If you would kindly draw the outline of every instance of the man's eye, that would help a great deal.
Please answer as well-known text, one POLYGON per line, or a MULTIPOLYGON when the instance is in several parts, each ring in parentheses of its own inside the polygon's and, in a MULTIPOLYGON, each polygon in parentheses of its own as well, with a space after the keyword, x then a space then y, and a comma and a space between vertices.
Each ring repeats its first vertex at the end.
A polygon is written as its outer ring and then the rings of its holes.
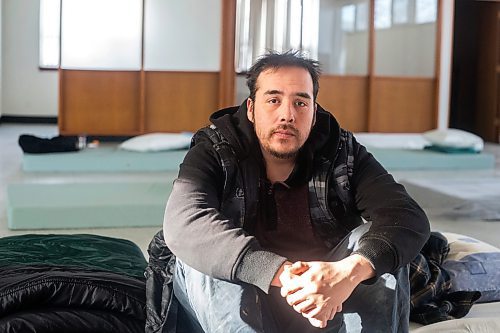
POLYGON ((279 102, 279 100, 275 98, 273 98, 268 101, 270 104, 275 104, 279 102))
POLYGON ((298 101, 297 100, 296 105, 300 107, 304 107, 308 105, 304 102, 302 101, 298 101))

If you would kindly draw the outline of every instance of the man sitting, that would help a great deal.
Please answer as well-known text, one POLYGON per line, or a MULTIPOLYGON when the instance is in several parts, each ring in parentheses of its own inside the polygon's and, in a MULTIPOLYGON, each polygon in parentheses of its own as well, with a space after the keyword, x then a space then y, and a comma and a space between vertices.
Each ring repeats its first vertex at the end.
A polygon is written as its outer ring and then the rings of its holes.
POLYGON ((295 52, 270 53, 260 58, 248 72, 249 98, 241 106, 218 111, 211 116, 212 127, 201 130, 195 135, 192 146, 185 158, 167 204, 164 223, 165 242, 177 258, 173 286, 175 295, 195 328, 209 332, 407 332, 409 321, 409 289, 407 264, 416 256, 429 236, 429 223, 422 209, 364 147, 357 142, 350 132, 341 129, 335 118, 316 103, 319 86, 319 64, 295 52))

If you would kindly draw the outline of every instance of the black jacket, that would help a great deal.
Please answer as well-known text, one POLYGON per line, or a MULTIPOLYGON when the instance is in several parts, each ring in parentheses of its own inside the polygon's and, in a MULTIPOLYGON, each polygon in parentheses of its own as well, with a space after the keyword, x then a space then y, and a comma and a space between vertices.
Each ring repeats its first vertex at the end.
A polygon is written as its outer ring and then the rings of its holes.
POLYGON ((134 333, 143 332, 146 318, 145 280, 143 274, 146 262, 140 249, 130 241, 94 235, 23 235, 0 238, 0 333, 64 333, 68 332, 85 333, 134 333))
MULTIPOLYGON (((210 119, 228 141, 235 155, 236 168, 230 185, 239 184, 242 188, 233 188, 234 196, 223 198, 224 188, 228 180, 224 174, 225 169, 211 141, 204 136, 195 136, 195 141, 180 167, 180 171, 167 204, 164 222, 164 232, 166 244, 176 256, 195 269, 212 277, 235 282, 241 281, 255 285, 267 292, 274 274, 286 258, 261 248, 252 231, 259 199, 257 191, 262 173, 262 158, 259 145, 252 124, 247 120, 245 104, 239 107, 225 109, 215 113, 210 119), (228 201, 237 199, 239 190, 244 191, 244 209, 234 210, 235 203, 228 201)), ((330 237, 340 239, 357 226, 349 216, 356 215, 373 222, 371 229, 361 240, 358 252, 370 260, 375 268, 377 276, 394 271, 410 262, 417 254, 429 236, 429 223, 422 209, 364 147, 353 140, 354 167, 350 181, 353 205, 345 211, 341 209, 329 209, 335 227, 330 237)), ((333 116, 318 106, 316 122, 306 143, 299 153, 298 163, 291 176, 290 183, 308 182, 314 177, 321 161, 331 162, 331 166, 341 152, 339 148, 341 129, 333 116)), ((329 208, 341 207, 340 198, 329 193, 329 208)))

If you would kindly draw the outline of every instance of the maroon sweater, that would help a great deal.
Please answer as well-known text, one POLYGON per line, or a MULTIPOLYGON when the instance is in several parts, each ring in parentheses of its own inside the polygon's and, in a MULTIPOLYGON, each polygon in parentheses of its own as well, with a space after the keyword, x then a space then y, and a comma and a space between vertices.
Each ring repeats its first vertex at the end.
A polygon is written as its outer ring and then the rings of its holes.
POLYGON ((291 187, 284 183, 276 183, 272 185, 267 184, 267 190, 264 198, 267 202, 262 204, 265 208, 262 213, 267 216, 261 216, 257 222, 256 229, 256 237, 263 248, 285 257, 292 262, 297 261, 313 261, 322 260, 327 253, 328 249, 317 235, 314 233, 310 217, 308 198, 308 187, 307 183, 295 187, 291 187))

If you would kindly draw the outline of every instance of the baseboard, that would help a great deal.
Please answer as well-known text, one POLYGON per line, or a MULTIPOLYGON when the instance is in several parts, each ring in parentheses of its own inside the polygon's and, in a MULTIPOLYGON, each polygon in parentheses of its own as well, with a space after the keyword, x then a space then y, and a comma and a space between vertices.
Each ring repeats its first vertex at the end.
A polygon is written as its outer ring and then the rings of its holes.
POLYGON ((1 116, 0 117, 0 123, 11 123, 32 124, 57 124, 57 117, 43 116, 15 116, 3 115, 1 116))
MULTIPOLYGON (((0 124, 3 123, 31 124, 58 124, 58 118, 48 116, 44 117, 30 116, 18 116, 2 115, 0 118, 0 124)), ((122 142, 126 140, 131 138, 133 136, 124 136, 102 135, 87 135, 87 142, 91 142, 93 140, 98 140, 102 142, 122 142)))

